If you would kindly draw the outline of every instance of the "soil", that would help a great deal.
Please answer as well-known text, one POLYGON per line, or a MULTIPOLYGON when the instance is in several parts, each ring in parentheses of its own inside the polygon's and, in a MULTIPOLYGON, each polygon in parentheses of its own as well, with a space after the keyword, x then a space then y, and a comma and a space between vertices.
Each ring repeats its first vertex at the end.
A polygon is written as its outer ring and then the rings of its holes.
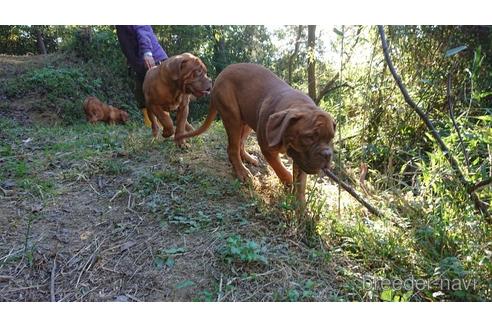
MULTIPOLYGON (((33 110, 36 99, 28 97, 11 101, 4 98, 5 102, 0 109, 0 118, 18 125, 16 138, 0 133, 0 141, 15 145, 15 155, 26 159, 37 158, 48 164, 33 174, 43 183, 52 183, 51 192, 23 187, 19 179, 4 179, 0 184, 0 301, 302 301, 338 300, 341 281, 337 281, 336 272, 343 269, 344 262, 335 255, 328 261, 323 256, 326 246, 322 244, 312 247, 306 245, 280 207, 283 188, 264 162, 257 168, 250 167, 256 178, 255 186, 237 186, 226 158, 224 137, 204 136, 205 145, 194 149, 165 151, 175 146, 162 140, 141 154, 114 152, 108 160, 123 163, 126 173, 118 174, 92 170, 91 159, 72 160, 69 153, 58 153, 51 159, 44 150, 58 141, 48 137, 30 142, 18 142, 31 138, 27 131, 36 126, 56 126, 58 119, 53 111, 33 110), (255 241, 267 262, 236 259, 230 260, 224 254, 229 238, 238 236, 245 241, 255 241), (170 178, 143 194, 142 176, 170 172, 170 178), (79 176, 65 178, 73 169, 79 169, 79 176)), ((45 59, 41 56, 0 56, 0 75, 4 80, 32 68, 44 65, 45 59)), ((138 137, 151 144, 150 131, 143 127, 138 137)), ((253 136, 251 150, 261 159, 253 136)), ((0 158, 0 165, 6 162, 7 158, 0 158)))

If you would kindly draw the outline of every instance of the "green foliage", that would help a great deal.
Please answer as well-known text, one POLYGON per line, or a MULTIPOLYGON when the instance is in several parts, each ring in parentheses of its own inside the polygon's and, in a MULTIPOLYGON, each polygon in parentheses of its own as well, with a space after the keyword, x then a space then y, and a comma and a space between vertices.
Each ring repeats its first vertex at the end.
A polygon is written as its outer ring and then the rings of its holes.
POLYGON ((265 255, 265 249, 256 242, 251 240, 243 240, 239 235, 235 235, 229 237, 226 241, 225 245, 220 251, 224 259, 228 264, 240 262, 245 263, 254 263, 267 264, 267 259, 265 255))
POLYGON ((88 96, 95 96, 111 105, 128 111, 133 115, 139 115, 132 91, 133 80, 129 75, 115 35, 112 31, 103 30, 94 34, 93 38, 85 44, 76 36, 66 41, 63 47, 66 55, 59 60, 46 62, 46 66, 29 71, 0 85, 0 90, 11 100, 18 99, 28 96, 34 96, 39 97, 34 110, 56 113, 67 124, 72 124, 84 119, 82 107, 84 99, 88 96), (87 59, 81 61, 77 59, 83 57, 87 59))
MULTIPOLYGON (((477 214, 464 187, 457 180, 446 159, 420 119, 406 104, 383 59, 379 38, 374 27, 346 26, 343 35, 340 29, 333 33, 333 44, 324 45, 319 39, 315 53, 308 54, 306 46, 306 29, 301 30, 298 53, 292 57, 298 26, 281 27, 274 35, 287 45, 280 49, 273 45, 271 33, 264 26, 154 26, 157 37, 170 56, 187 51, 197 55, 205 62, 212 79, 231 62, 257 62, 271 68, 282 78, 287 79, 291 68, 293 87, 307 91, 306 67, 308 60, 315 59, 318 90, 335 75, 341 58, 343 65, 343 80, 351 88, 339 88, 324 97, 320 106, 336 116, 343 140, 335 149, 343 164, 343 175, 356 181, 360 161, 370 168, 365 182, 370 187, 367 196, 389 215, 382 219, 370 217, 350 201, 341 218, 335 216, 334 193, 324 198, 322 188, 313 188, 309 195, 308 210, 316 220, 315 241, 330 244, 330 252, 311 256, 324 264, 341 257, 350 264, 336 274, 343 280, 343 298, 358 300, 400 301, 419 300, 488 300, 491 296, 492 267, 490 253, 491 229, 482 216, 477 214), (361 292, 360 272, 388 279, 404 279, 410 275, 423 279, 472 279, 478 282, 474 289, 455 291, 434 286, 420 293, 390 289, 361 292), (320 58, 323 53, 335 54, 335 60, 320 58), (342 36, 346 53, 339 58, 342 36)), ((64 53, 22 73, 0 82, 1 110, 9 109, 10 102, 21 103, 26 98, 37 99, 30 109, 58 113, 70 127, 29 130, 30 136, 51 137, 42 146, 50 157, 60 152, 72 153, 67 163, 84 159, 84 164, 70 167, 62 176, 72 180, 85 179, 95 174, 123 175, 129 172, 124 159, 113 159, 113 153, 125 148, 138 160, 152 151, 158 151, 173 159, 168 163, 180 169, 160 168, 139 172, 133 190, 135 196, 145 200, 145 209, 157 217, 162 225, 171 224, 186 233, 194 233, 230 218, 249 224, 243 215, 251 205, 239 205, 235 213, 208 210, 194 211, 174 194, 202 193, 221 205, 222 197, 237 194, 241 186, 218 177, 184 169, 178 151, 171 144, 150 144, 131 125, 124 128, 78 125, 82 120, 82 102, 86 95, 93 95, 140 118, 132 93, 132 78, 128 72, 112 26, 91 26, 84 32, 77 27, 43 27, 63 39, 55 46, 64 53)), ((426 111, 468 180, 475 184, 492 174, 492 56, 492 28, 485 26, 391 26, 386 29, 394 64, 412 98, 426 111), (453 84, 450 92, 454 105, 455 117, 469 161, 465 159, 458 134, 450 118, 447 95, 448 76, 453 84)), ((35 174, 41 167, 49 165, 18 154, 23 145, 12 142, 0 145, 1 179, 13 179, 21 190, 43 198, 57 191, 56 185, 35 174)), ((227 239, 219 252, 227 264, 266 264, 265 249, 256 242, 234 235, 227 239)), ((34 52, 32 34, 27 26, 9 27, 0 27, 0 49, 7 47, 14 53, 34 52)), ((301 282, 277 294, 279 300, 310 300, 316 284, 301 282)), ((293 218, 297 205, 290 195, 282 194, 274 208, 289 218, 293 218)), ((155 265, 162 269, 174 266, 178 255, 163 249, 157 256, 155 265)), ((200 119, 208 110, 208 97, 191 103, 191 119, 200 119)), ((19 141, 20 132, 0 120, 0 137, 19 141)), ((484 201, 492 204, 492 189, 488 186, 477 192, 484 201)), ((202 150, 211 146, 199 138, 192 141, 193 149, 202 150)), ((205 300, 215 300, 217 293, 206 290, 201 296, 205 300)), ((212 140, 223 141, 224 133, 212 140)))
POLYGON ((42 34, 46 49, 48 53, 54 52, 58 50, 58 38, 64 35, 63 30, 66 28, 58 26, 19 25, 0 25, 0 54, 19 55, 24 55, 27 53, 38 54, 38 49, 37 44, 36 29, 40 30, 42 34))
MULTIPOLYGON (((275 48, 265 27, 256 25, 246 25, 198 26, 194 25, 188 26, 180 25, 174 26, 152 26, 159 41, 169 56, 177 55, 187 51, 199 57, 207 67, 209 75, 214 81, 219 72, 231 63, 250 62, 260 63, 268 67, 273 66, 273 56, 275 48)), ((190 103, 190 118, 197 121, 208 114, 209 97, 202 97, 190 103)))
POLYGON ((72 100, 80 98, 86 94, 95 94, 97 89, 101 86, 101 79, 90 81, 86 72, 79 68, 62 68, 44 67, 46 68, 37 69, 8 82, 5 89, 5 93, 9 98, 22 97, 31 92, 35 92, 42 96, 46 96, 49 101, 55 104, 59 98, 72 100))
POLYGON ((380 294, 380 299, 381 301, 390 302, 408 302, 410 299, 413 293, 413 291, 407 291, 403 292, 399 290, 396 291, 391 289, 384 289, 380 294))
MULTIPOLYGON (((175 247, 173 248, 160 250, 155 256, 154 260, 154 264, 157 269, 162 269, 166 267, 170 269, 173 268, 176 262, 176 258, 186 252, 186 249, 181 247, 175 247)), ((179 289, 188 287, 194 284, 192 281, 187 280, 187 281, 182 282, 175 287, 179 289)))
POLYGON ((317 283, 309 279, 301 283, 293 283, 294 286, 286 290, 281 291, 274 294, 274 299, 277 301, 300 302, 299 301, 305 302, 308 301, 312 301, 316 291, 317 283))

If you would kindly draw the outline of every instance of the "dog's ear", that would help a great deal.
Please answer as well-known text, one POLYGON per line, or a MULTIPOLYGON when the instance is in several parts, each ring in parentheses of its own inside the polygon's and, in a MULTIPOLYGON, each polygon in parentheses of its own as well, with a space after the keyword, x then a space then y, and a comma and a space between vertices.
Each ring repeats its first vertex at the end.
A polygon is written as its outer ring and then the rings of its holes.
POLYGON ((172 80, 178 80, 181 76, 181 71, 185 63, 189 61, 189 59, 187 56, 179 55, 165 61, 167 62, 168 73, 169 71, 172 80))
POLYGON ((288 127, 300 118, 302 117, 302 113, 295 109, 289 109, 277 113, 270 116, 267 122, 266 129, 266 137, 269 147, 275 147, 281 144, 284 135, 288 127))

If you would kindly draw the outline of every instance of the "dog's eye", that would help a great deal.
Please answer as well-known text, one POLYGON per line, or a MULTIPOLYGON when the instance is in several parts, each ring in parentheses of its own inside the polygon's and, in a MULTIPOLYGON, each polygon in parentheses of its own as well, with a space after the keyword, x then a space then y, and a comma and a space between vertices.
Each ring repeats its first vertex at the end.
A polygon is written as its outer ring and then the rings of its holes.
POLYGON ((303 137, 304 142, 307 143, 311 144, 312 143, 316 140, 317 136, 317 134, 315 133, 308 133, 310 134, 305 134, 303 137))

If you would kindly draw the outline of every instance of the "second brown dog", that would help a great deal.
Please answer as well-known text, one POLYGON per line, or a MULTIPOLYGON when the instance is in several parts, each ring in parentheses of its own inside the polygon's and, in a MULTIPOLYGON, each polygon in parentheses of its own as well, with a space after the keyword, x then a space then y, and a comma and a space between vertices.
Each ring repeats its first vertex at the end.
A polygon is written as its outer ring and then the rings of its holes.
POLYGON ((88 96, 85 100, 83 104, 83 108, 88 122, 93 123, 100 121, 110 124, 121 123, 126 123, 128 120, 128 113, 124 111, 104 103, 97 98, 93 96, 88 96))
MULTIPOLYGON (((171 57, 159 65, 152 68, 147 72, 143 85, 143 90, 150 121, 151 119, 152 133, 155 139, 159 132, 159 128, 156 119, 160 122, 163 128, 162 134, 165 138, 173 135, 174 131, 174 126, 171 118, 169 112, 177 110, 176 121, 176 134, 182 134, 186 131, 193 131, 192 126, 188 123, 187 119, 189 108, 189 103, 191 96, 198 97, 209 94, 212 85, 211 80, 207 75, 207 69, 201 60, 197 57, 188 53, 183 54, 171 57)), ((175 138, 176 144, 180 145, 184 142, 175 138)))

